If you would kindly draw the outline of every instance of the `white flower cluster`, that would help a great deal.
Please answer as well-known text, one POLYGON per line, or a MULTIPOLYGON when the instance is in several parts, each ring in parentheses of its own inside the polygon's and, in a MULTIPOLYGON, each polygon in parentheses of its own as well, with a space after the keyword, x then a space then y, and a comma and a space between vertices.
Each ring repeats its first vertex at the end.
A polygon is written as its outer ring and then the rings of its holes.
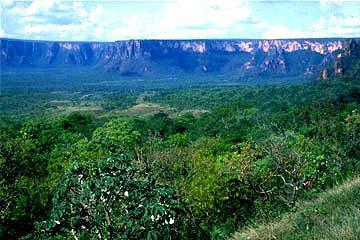
POLYGON ((78 182, 81 184, 83 184, 83 174, 79 174, 78 182))
POLYGON ((165 219, 165 224, 170 224, 170 225, 174 224, 175 220, 174 219, 170 217, 169 222, 166 220, 165 219))
MULTIPOLYGON (((171 225, 175 223, 175 219, 171 217, 173 216, 169 215, 168 214, 169 220, 169 222, 166 218, 165 220, 163 224, 162 224, 163 226, 165 222, 166 225, 169 225, 167 224, 171 225)), ((153 215, 150 216, 151 221, 157 221, 162 217, 159 215, 157 215, 155 219, 155 216, 153 215)))

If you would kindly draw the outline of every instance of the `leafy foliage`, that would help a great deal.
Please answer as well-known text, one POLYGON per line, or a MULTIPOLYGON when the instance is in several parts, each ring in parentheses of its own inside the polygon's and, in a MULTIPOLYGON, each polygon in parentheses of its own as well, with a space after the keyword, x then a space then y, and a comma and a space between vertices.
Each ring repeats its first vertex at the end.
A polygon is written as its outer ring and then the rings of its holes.
POLYGON ((138 145, 140 138, 140 134, 136 131, 134 131, 128 127, 126 123, 120 122, 121 121, 112 120, 103 127, 98 128, 94 132, 91 140, 91 144, 97 149, 101 149, 112 154, 119 153, 128 153, 138 145))
MULTIPOLYGON (((63 115, 52 112, 45 113, 47 107, 37 109, 45 115, 33 116, 25 109, 24 116, 18 114, 16 106, 7 105, 11 118, 2 118, 0 126, 0 238, 13 239, 24 237, 42 239, 111 239, 223 239, 240 227, 256 221, 265 221, 278 217, 295 206, 299 200, 313 197, 317 193, 360 174, 360 109, 359 78, 349 80, 347 75, 341 79, 307 84, 236 87, 220 87, 173 90, 140 95, 143 101, 151 101, 173 110, 148 116, 118 116, 116 111, 134 103, 136 93, 122 96, 116 94, 72 95, 72 101, 85 105, 91 102, 101 106, 101 111, 84 113, 71 111, 63 115)), ((39 93, 32 96, 40 101, 55 100, 39 93)), ((5 99, 10 99, 12 95, 5 94, 5 99)), ((56 99, 62 93, 53 93, 56 99)), ((13 104, 22 105, 24 100, 13 104)))
POLYGON ((83 164, 74 163, 64 177, 53 198, 53 207, 51 211, 50 220, 38 225, 38 231, 35 238, 46 239, 51 236, 73 237, 83 239, 95 238, 116 239, 156 239, 162 236, 173 237, 180 237, 181 233, 179 230, 184 212, 183 207, 175 191, 165 185, 157 184, 152 177, 141 172, 132 165, 131 160, 121 157, 101 161, 91 162, 83 164))

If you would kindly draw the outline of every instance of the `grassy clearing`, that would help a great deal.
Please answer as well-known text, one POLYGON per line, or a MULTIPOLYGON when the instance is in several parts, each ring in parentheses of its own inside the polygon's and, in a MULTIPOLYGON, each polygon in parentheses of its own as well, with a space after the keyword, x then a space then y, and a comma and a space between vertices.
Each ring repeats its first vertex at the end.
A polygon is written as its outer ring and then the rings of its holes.
POLYGON ((93 114, 100 113, 104 110, 103 109, 99 101, 93 99, 85 100, 84 98, 85 94, 84 96, 80 96, 75 99, 70 100, 62 99, 58 100, 58 99, 50 101, 49 102, 47 106, 48 108, 47 110, 52 113, 51 114, 56 116, 69 114, 74 112, 95 113, 93 114), (79 99, 83 99, 84 100, 79 100, 79 99))
POLYGON ((177 116, 180 116, 185 114, 189 114, 189 113, 193 115, 195 117, 199 117, 203 114, 205 113, 209 113, 210 111, 202 109, 185 109, 187 110, 183 110, 178 113, 177 116))
POLYGON ((123 109, 114 110, 108 113, 103 115, 102 117, 115 117, 113 116, 119 117, 123 117, 140 116, 142 117, 149 116, 153 115, 159 112, 164 112, 170 114, 171 114, 177 111, 173 108, 171 108, 168 106, 156 103, 150 102, 145 101, 145 97, 148 96, 152 95, 152 93, 145 93, 138 95, 134 105, 130 106, 129 108, 123 109))
POLYGON ((321 194, 316 200, 299 204, 296 212, 286 214, 281 220, 264 225, 248 228, 234 234, 231 239, 235 240, 250 239, 289 239, 293 240, 308 239, 360 239, 360 177, 321 194))
POLYGON ((127 109, 117 112, 118 115, 123 116, 147 116, 152 115, 161 111, 169 114, 175 111, 175 110, 169 107, 158 104, 148 102, 146 103, 140 103, 133 106, 127 109))
POLYGON ((64 115, 69 114, 75 112, 94 113, 100 112, 104 109, 101 108, 101 106, 93 105, 85 106, 79 105, 75 105, 77 106, 59 106, 55 109, 54 109, 52 114, 55 115, 64 115))
POLYGON ((160 112, 168 113, 170 117, 178 117, 185 114, 189 113, 193 115, 195 117, 199 117, 203 114, 210 111, 206 110, 200 109, 186 109, 181 111, 166 104, 161 104, 153 102, 149 102, 145 100, 145 96, 148 96, 148 94, 141 94, 138 98, 135 105, 127 109, 118 112, 118 115, 123 116, 150 116, 160 112))
POLYGON ((210 111, 199 109, 186 109, 181 111, 166 104, 162 104, 149 101, 145 100, 154 95, 154 93, 146 93, 148 92, 138 95, 135 105, 134 105, 126 109, 120 110, 116 110, 104 115, 105 117, 112 116, 125 117, 138 116, 142 117, 151 116, 157 113, 162 112, 169 114, 169 116, 174 117, 178 117, 187 113, 189 113, 197 117, 204 113, 210 111))

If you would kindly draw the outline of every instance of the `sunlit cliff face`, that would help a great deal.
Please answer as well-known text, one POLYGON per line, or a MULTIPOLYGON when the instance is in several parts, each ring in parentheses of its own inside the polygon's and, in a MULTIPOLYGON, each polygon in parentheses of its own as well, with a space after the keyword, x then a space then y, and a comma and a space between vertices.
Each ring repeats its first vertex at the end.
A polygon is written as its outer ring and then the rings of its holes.
POLYGON ((131 72, 138 74, 150 73, 156 69, 161 69, 165 72, 170 68, 176 68, 181 71, 192 72, 223 73, 244 76, 250 75, 255 76, 259 74, 288 76, 289 74, 307 76, 319 74, 325 61, 332 61, 338 53, 331 54, 343 47, 346 40, 332 39, 302 39, 280 40, 243 40, 239 39, 217 40, 134 40, 110 42, 62 42, 28 41, 1 39, 1 65, 17 66, 21 65, 35 67, 42 67, 51 66, 58 67, 67 65, 76 66, 94 66, 97 71, 131 72), (161 65, 164 58, 168 66, 161 65))
POLYGON ((200 53, 204 53, 206 49, 205 44, 205 42, 181 42, 180 45, 182 50, 185 51, 189 51, 200 53))
MULTIPOLYGON (((232 52, 241 51, 250 53, 259 50, 264 52, 268 52, 272 49, 281 50, 288 52, 298 51, 303 50, 310 50, 321 54, 325 54, 333 52, 342 48, 343 45, 341 41, 334 41, 325 43, 313 41, 282 40, 253 40, 249 41, 237 40, 231 41, 223 41, 215 45, 216 49, 225 51, 226 52, 232 52)), ((206 41, 200 42, 187 42, 179 42, 185 52, 190 50, 194 52, 205 53, 207 46, 211 51, 213 44, 206 41)), ((174 47, 178 46, 175 43, 174 47)))

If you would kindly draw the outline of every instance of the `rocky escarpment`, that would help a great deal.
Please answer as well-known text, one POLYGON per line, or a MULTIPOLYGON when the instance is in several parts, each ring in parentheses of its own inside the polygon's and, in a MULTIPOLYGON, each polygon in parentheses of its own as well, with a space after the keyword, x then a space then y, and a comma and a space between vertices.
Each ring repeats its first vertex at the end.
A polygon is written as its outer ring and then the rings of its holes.
POLYGON ((343 44, 343 48, 334 56, 330 60, 329 57, 324 59, 324 66, 319 77, 319 79, 323 80, 327 80, 329 78, 346 76, 346 77, 355 79, 360 77, 360 45, 358 41, 354 40, 349 40, 343 44))
POLYGON ((177 72, 230 74, 240 76, 317 76, 324 67, 324 64, 334 60, 347 41, 343 39, 307 39, 285 40, 134 40, 110 42, 59 42, 1 39, 1 53, 0 58, 3 69, 18 67, 48 68, 53 67, 59 68, 64 67, 84 67, 98 71, 118 72, 124 75, 137 75, 160 74, 177 72))

